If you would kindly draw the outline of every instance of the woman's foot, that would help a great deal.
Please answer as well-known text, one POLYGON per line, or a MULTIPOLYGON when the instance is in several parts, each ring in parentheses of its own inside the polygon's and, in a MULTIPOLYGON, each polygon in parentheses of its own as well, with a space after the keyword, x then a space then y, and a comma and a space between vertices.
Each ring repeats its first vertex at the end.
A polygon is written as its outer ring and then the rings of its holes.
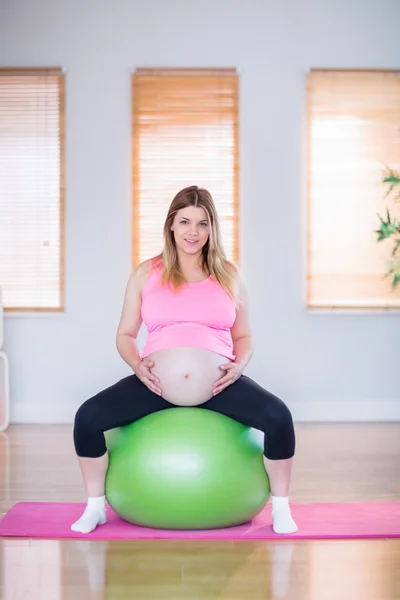
POLYGON ((102 525, 107 522, 105 496, 95 498, 88 498, 88 503, 81 517, 76 522, 71 525, 71 530, 77 532, 85 534, 89 533, 98 527, 98 525, 102 525))
POLYGON ((298 528, 295 522, 292 517, 288 497, 276 497, 272 496, 272 515, 273 529, 276 534, 291 534, 296 532, 298 528))

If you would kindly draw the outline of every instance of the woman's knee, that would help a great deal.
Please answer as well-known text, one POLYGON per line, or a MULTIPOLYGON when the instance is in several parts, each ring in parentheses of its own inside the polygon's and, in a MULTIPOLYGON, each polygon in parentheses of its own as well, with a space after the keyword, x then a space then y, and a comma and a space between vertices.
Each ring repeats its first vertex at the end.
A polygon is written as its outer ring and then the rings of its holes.
POLYGON ((295 452, 295 442, 296 444, 294 424, 292 414, 287 405, 281 400, 276 406, 273 414, 266 415, 266 454, 267 458, 278 460, 292 458, 295 452))
POLYGON ((294 429, 293 420, 292 414, 288 406, 282 401, 277 409, 276 421, 277 419, 277 427, 281 430, 285 431, 286 430, 290 430, 290 431, 294 429))
POLYGON ((74 430, 84 430, 86 431, 92 429, 95 423, 96 412, 96 404, 94 398, 90 398, 83 403, 78 409, 75 415, 74 424, 74 430))
POLYGON ((95 457, 101 456, 105 451, 105 447, 104 438, 102 434, 97 403, 95 396, 85 401, 78 409, 75 415, 73 432, 75 447, 78 456, 95 457))

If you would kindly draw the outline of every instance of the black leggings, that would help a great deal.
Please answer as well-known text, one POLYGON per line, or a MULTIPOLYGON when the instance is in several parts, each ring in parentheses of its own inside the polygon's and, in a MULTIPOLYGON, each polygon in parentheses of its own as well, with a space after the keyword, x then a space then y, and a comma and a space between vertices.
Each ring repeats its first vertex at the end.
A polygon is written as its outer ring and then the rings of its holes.
MULTIPOLYGON (((151 413, 165 409, 176 407, 147 388, 135 375, 131 375, 99 393, 82 404, 76 413, 74 427, 74 442, 77 455, 81 457, 99 457, 105 454, 106 448, 104 432, 111 429, 129 424, 151 413)), ((199 407, 223 414, 245 425, 264 432, 264 455, 271 460, 287 459, 293 457, 295 450, 295 433, 291 413, 283 401, 264 389, 250 378, 242 375, 239 379, 199 407)))

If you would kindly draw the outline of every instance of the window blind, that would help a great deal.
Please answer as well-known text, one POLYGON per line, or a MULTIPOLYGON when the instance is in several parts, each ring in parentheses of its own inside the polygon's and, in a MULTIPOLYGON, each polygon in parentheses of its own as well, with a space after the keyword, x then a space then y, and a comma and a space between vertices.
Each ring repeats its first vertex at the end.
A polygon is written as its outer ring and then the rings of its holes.
POLYGON ((0 282, 5 310, 22 311, 61 311, 64 307, 64 248, 64 75, 61 69, 0 69, 0 282))
POLYGON ((208 70, 204 69, 137 69, 132 78, 133 144, 133 262, 134 266, 160 252, 163 244, 162 229, 170 202, 180 189, 190 184, 208 188, 213 197, 220 217, 223 242, 227 257, 237 263, 239 259, 238 220, 239 191, 238 186, 238 76, 235 70, 227 69, 208 70))
POLYGON ((385 199, 387 188, 381 181, 387 166, 395 170, 400 170, 400 71, 311 70, 307 80, 307 300, 310 308, 400 308, 400 289, 392 289, 390 277, 385 277, 393 245, 391 239, 378 243, 375 231, 380 227, 379 215, 386 217, 386 208, 399 218, 399 204, 389 197, 385 199))

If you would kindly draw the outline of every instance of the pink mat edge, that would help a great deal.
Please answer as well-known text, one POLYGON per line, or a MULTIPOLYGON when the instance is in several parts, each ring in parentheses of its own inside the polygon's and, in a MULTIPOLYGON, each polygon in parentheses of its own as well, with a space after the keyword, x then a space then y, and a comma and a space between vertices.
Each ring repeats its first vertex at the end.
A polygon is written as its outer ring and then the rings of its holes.
MULTIPOLYGON (((36 502, 24 501, 15 503, 0 520, 0 538, 8 539, 66 539, 122 541, 151 540, 233 540, 237 541, 260 540, 337 540, 364 539, 395 539, 400 538, 400 519, 399 523, 399 531, 394 533, 322 534, 312 533, 304 534, 299 531, 293 534, 278 535, 273 532, 263 534, 254 532, 245 535, 237 529, 242 526, 231 527, 231 535, 218 535, 218 529, 208 530, 174 530, 149 528, 137 525, 133 525, 136 531, 134 536, 103 534, 104 528, 109 531, 106 526, 100 526, 91 534, 81 534, 68 529, 66 533, 57 535, 49 533, 39 535, 30 533, 2 534, 2 523, 9 513, 14 509, 26 506, 59 505, 64 505, 84 508, 85 503, 41 501, 36 502), (137 533, 142 530, 143 534, 137 533)), ((292 509, 301 508, 312 506, 325 507, 343 504, 355 506, 394 507, 400 509, 400 501, 373 501, 365 502, 354 501, 350 502, 322 502, 292 503, 292 509)), ((220 532, 226 532, 228 528, 223 528, 220 532)), ((112 508, 108 506, 108 510, 113 513, 112 508)))

